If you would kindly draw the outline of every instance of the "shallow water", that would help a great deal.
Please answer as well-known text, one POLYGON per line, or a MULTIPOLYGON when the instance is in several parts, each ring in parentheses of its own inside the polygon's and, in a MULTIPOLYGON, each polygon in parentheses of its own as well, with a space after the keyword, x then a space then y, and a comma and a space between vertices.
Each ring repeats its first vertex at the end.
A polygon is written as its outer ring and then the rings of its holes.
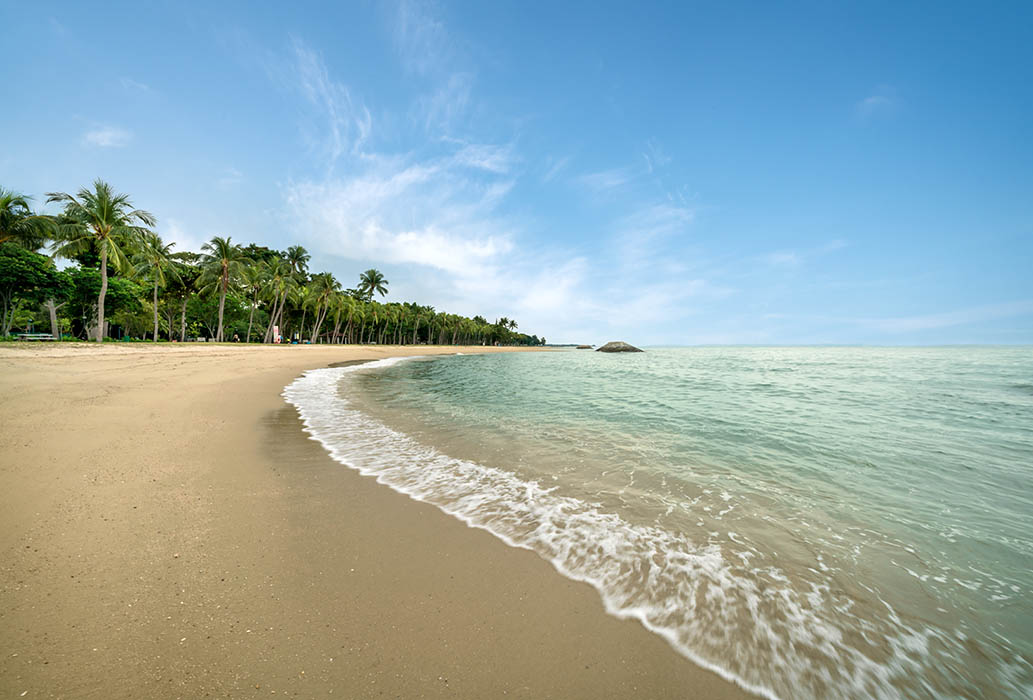
POLYGON ((1033 697, 1033 349, 959 348, 681 348, 621 356, 582 352, 487 355, 394 361, 310 372, 285 391, 314 435, 341 461, 550 560, 564 574, 594 584, 612 614, 637 618, 688 657, 758 693, 774 697, 1033 697))

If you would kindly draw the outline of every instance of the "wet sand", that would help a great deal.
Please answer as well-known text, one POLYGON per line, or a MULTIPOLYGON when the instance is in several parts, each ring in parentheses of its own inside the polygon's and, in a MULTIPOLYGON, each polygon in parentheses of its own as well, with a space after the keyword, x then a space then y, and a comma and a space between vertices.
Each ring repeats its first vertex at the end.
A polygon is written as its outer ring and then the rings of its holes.
POLYGON ((60 345, 0 349, 0 697, 108 698, 289 697, 402 698, 743 698, 741 690, 683 658, 637 622, 609 618, 593 588, 562 578, 549 563, 338 465, 301 430, 300 420, 279 392, 305 369, 399 354, 478 352, 486 348, 428 348, 60 345))

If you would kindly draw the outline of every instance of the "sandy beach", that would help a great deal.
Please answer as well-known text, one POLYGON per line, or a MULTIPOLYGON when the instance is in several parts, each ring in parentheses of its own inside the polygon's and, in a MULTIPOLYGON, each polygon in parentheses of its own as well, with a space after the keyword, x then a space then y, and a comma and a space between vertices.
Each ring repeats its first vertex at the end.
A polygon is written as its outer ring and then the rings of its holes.
POLYGON ((691 663, 638 623, 608 617, 595 590, 563 578, 547 562, 340 466, 303 432, 296 413, 279 392, 305 369, 394 355, 494 351, 490 348, 303 346, 75 346, 1 347, 0 357, 0 696, 36 698, 322 697, 723 698, 744 696, 735 686, 691 663))

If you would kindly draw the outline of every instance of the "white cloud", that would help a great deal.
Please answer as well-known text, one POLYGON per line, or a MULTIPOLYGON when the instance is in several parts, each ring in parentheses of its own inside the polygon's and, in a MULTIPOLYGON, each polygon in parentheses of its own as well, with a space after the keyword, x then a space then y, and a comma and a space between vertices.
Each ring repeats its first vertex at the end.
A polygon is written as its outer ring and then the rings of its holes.
MULTIPOLYGON (((326 262, 331 271, 352 273, 352 261, 379 265, 393 281, 391 299, 415 299, 455 313, 516 317, 526 330, 555 339, 601 340, 587 335, 591 328, 605 328, 607 333, 623 335, 621 329, 661 320, 668 322, 696 312, 691 301, 729 293, 686 274, 682 261, 672 258, 673 242, 691 223, 695 212, 673 202, 643 202, 598 239, 606 254, 599 257, 548 243, 532 243, 521 220, 504 213, 511 190, 522 174, 517 166, 523 161, 514 143, 492 143, 463 133, 469 114, 476 114, 470 71, 443 68, 449 54, 438 45, 445 28, 413 4, 402 3, 397 37, 412 71, 436 84, 424 99, 415 100, 408 116, 420 127, 439 134, 412 151, 389 152, 374 148, 379 139, 371 120, 355 119, 369 112, 347 86, 335 80, 320 56, 295 39, 293 46, 299 91, 312 111, 305 117, 323 129, 313 134, 313 143, 322 143, 337 165, 323 175, 294 178, 284 186, 286 209, 283 216, 294 239, 326 262), (407 50, 414 46, 431 47, 425 61, 407 50)), ((594 192, 611 191, 644 172, 641 167, 612 169, 583 175, 575 180, 594 192)), ((547 161, 543 181, 548 182, 569 166, 570 157, 547 161)), ((656 163, 667 161, 652 142, 645 147, 656 163)), ((287 85, 289 76, 270 73, 287 85)))
POLYGON ((132 138, 132 133, 122 128, 111 126, 101 126, 86 132, 83 137, 83 144, 89 146, 107 148, 120 148, 128 145, 132 138))
POLYGON ((202 244, 207 240, 199 235, 189 232, 182 222, 171 218, 159 221, 158 232, 165 243, 174 242, 173 252, 199 252, 202 244))
POLYGON ((504 223, 494 217, 494 209, 508 190, 510 183, 497 178, 498 156, 493 150, 485 162, 473 158, 465 148, 451 156, 421 161, 400 157, 375 157, 362 172, 321 182, 299 182, 288 185, 287 199, 291 217, 299 223, 299 235, 322 252, 355 259, 426 265, 458 275, 478 275, 497 262, 499 256, 512 250, 513 243, 504 223), (485 163, 493 168, 480 168, 470 174, 470 167, 485 163))
POLYGON ((585 174, 579 177, 578 182, 591 189, 599 191, 604 191, 619 187, 632 179, 632 174, 630 170, 626 168, 614 168, 585 174))

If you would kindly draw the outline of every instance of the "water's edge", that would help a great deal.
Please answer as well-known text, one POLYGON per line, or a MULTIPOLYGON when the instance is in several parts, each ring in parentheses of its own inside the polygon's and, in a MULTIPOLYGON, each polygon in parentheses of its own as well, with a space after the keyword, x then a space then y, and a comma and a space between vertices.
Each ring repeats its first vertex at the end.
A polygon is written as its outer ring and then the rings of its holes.
MULTIPOLYGON (((781 700, 773 690, 750 682, 731 671, 701 657, 678 641, 675 631, 651 623, 643 609, 622 609, 607 591, 602 580, 570 570, 559 557, 547 557, 530 545, 516 541, 487 522, 480 522, 459 509, 431 500, 427 494, 391 480, 390 474, 362 466, 349 459, 336 448, 329 436, 320 431, 313 410, 307 399, 332 401, 335 393, 306 392, 308 380, 319 379, 319 387, 333 392, 346 374, 361 369, 365 370, 386 368, 403 361, 417 359, 427 360, 431 357, 418 355, 338 364, 325 368, 308 370, 286 387, 281 396, 297 410, 305 432, 322 446, 333 460, 365 476, 374 477, 377 482, 416 501, 432 505, 470 527, 486 531, 509 546, 534 552, 553 566, 556 571, 566 578, 592 586, 599 595, 606 613, 618 619, 638 621, 648 630, 664 639, 674 651, 700 668, 714 673, 749 693, 771 700, 781 700)), ((520 482, 529 494, 534 491, 548 492, 536 484, 520 482)), ((492 468, 476 465, 478 469, 498 473, 511 480, 520 481, 515 477, 492 468)), ((401 439, 403 435, 377 422, 384 431, 401 439)), ((374 422, 370 417, 364 416, 367 421, 374 422)))

